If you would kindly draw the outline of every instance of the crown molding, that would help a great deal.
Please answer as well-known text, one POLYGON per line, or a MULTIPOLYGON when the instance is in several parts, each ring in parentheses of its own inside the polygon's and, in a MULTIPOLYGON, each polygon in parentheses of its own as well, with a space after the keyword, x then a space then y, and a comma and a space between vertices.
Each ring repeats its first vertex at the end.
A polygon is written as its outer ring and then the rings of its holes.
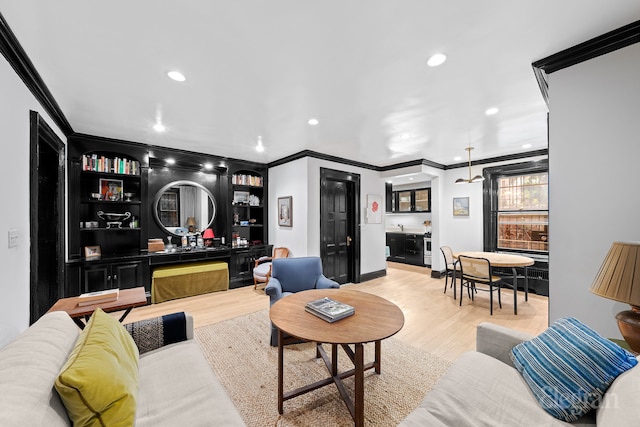
POLYGON ((589 40, 539 60, 532 63, 533 70, 545 102, 549 105, 548 92, 548 82, 547 75, 552 73, 577 64, 631 45, 640 42, 640 21, 637 21, 589 40))
POLYGON ((43 107, 55 123, 67 137, 73 133, 73 129, 67 119, 39 74, 7 23, 0 12, 0 51, 30 91, 43 107))

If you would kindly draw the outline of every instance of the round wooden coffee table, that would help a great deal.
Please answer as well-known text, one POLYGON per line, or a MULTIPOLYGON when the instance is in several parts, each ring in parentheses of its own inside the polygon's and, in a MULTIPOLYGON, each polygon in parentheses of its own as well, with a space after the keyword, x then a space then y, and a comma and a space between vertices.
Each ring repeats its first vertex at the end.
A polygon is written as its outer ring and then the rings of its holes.
POLYGON ((332 383, 336 385, 352 416, 356 426, 364 426, 364 371, 373 368, 378 375, 381 371, 380 355, 381 341, 397 333, 404 326, 404 316, 400 308, 388 300, 372 294, 344 289, 316 289, 299 292, 282 298, 270 308, 270 319, 278 330, 278 411, 282 414, 284 401, 332 383), (283 389, 284 345, 295 340, 300 340, 316 342, 316 357, 322 357, 326 365, 331 377, 286 393, 283 389), (305 303, 326 297, 355 307, 355 315, 330 323, 304 310, 305 303), (342 346, 354 365, 354 369, 342 373, 338 372, 338 345, 342 346), (374 342, 375 350, 374 362, 364 364, 364 343, 374 342), (349 396, 341 380, 355 375, 354 403, 349 396), (332 344, 330 360, 320 343, 332 344))

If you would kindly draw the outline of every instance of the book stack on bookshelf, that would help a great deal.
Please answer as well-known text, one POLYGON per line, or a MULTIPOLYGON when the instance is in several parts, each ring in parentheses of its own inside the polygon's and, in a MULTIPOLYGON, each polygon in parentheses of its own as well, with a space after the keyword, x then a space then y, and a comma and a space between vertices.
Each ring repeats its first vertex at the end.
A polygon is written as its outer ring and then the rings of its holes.
POLYGON ((119 157, 110 158, 105 156, 99 156, 96 154, 91 155, 81 155, 82 165, 82 170, 87 171, 131 175, 140 175, 140 166, 138 161, 128 159, 119 157))
POLYGON ((349 316, 353 315, 355 311, 354 307, 326 297, 320 299, 308 302, 305 306, 306 311, 319 317, 326 321, 331 323, 349 316))
POLYGON ((78 306, 82 307, 85 306, 103 303, 115 301, 119 298, 119 289, 110 289, 108 290, 98 291, 81 294, 78 298, 78 306))
POLYGON ((258 176, 249 175, 243 174, 234 174, 232 177, 232 184, 237 185, 245 185, 249 186, 262 187, 264 182, 262 177, 258 176))

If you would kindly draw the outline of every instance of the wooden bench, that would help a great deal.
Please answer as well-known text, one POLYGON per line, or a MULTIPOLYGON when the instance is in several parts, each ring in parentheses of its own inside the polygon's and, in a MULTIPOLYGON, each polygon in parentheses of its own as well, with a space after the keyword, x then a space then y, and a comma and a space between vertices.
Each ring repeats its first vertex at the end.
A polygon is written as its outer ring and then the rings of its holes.
POLYGON ((157 303, 169 300, 229 289, 229 279, 228 266, 226 262, 218 261, 212 261, 210 262, 200 262, 161 267, 154 269, 152 277, 152 286, 151 299, 152 303, 157 303))

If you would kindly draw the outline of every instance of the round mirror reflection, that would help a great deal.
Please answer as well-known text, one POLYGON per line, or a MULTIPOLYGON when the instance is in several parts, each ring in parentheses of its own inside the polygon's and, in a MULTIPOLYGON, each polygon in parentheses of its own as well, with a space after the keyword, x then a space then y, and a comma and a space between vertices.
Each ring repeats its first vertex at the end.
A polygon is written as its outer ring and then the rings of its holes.
POLYGON ((199 183, 188 181, 175 181, 166 185, 159 190, 155 197, 153 211, 157 222, 167 233, 178 236, 200 232, 212 225, 216 212, 215 200, 211 192, 199 183))

